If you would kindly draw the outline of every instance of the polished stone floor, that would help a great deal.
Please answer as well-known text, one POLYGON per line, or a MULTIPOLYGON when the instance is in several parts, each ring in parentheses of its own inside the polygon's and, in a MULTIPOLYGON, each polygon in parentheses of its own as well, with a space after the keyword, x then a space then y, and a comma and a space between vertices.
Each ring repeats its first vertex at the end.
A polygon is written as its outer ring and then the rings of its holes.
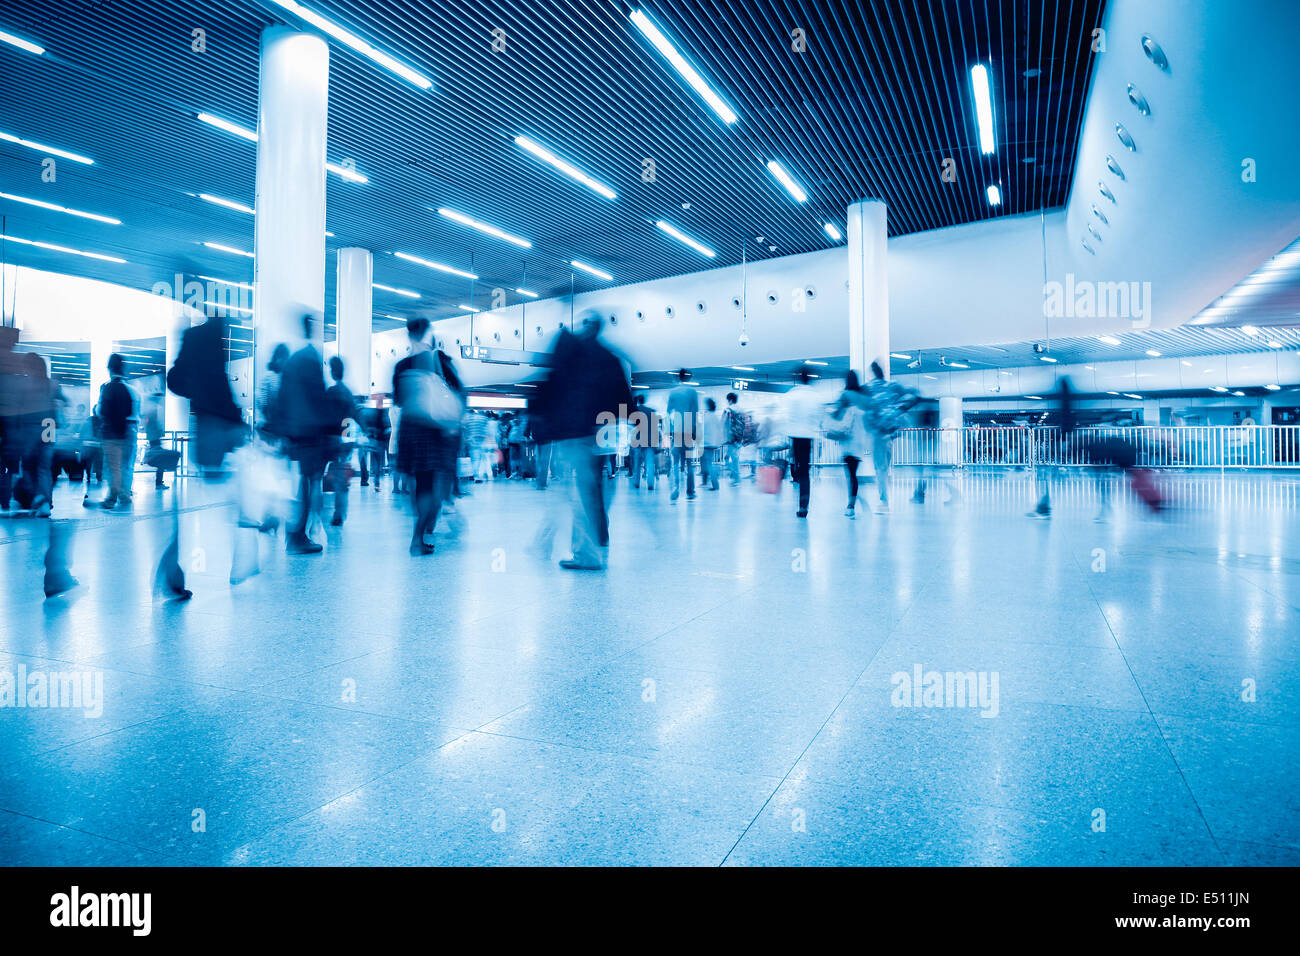
POLYGON ((1147 517, 1117 483, 1113 518, 1098 524, 1091 480, 1062 477, 1050 522, 1024 517, 1036 497, 1029 474, 964 475, 961 504, 908 502, 914 475, 896 475, 892 515, 843 517, 843 478, 829 470, 815 484, 811 517, 797 520, 790 486, 773 498, 747 484, 671 504, 664 484, 654 494, 619 486, 613 506, 611 559, 606 573, 564 572, 526 549, 551 494, 516 482, 476 487, 431 558, 408 557, 405 499, 353 486, 351 518, 319 557, 286 557, 281 542, 262 537, 262 574, 231 587, 228 511, 190 501, 180 518, 193 601, 167 602, 152 593, 152 571, 173 519, 141 479, 133 516, 91 514, 64 488, 55 510, 74 528, 75 591, 47 602, 39 589, 48 522, 0 518, 0 672, 102 676, 101 708, 0 707, 0 862, 11 864, 1298 864, 1300 847, 1300 475, 1165 476, 1178 506, 1168 517, 1147 517), (973 675, 997 696, 900 695, 917 671, 973 675))

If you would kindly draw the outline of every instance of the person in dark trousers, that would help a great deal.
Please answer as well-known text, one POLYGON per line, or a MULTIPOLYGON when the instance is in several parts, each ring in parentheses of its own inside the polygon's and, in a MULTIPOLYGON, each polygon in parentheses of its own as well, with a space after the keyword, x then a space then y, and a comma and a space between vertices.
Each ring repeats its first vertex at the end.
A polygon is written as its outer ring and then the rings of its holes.
POLYGON ((100 388, 98 409, 102 423, 103 445, 110 488, 98 506, 110 511, 119 505, 129 507, 132 502, 131 480, 134 474, 135 441, 138 418, 138 401, 134 391, 125 381, 125 359, 120 353, 112 353, 107 364, 111 380, 100 388))
POLYGON ((362 465, 361 486, 370 485, 370 476, 374 477, 373 485, 376 492, 380 490, 383 477, 387 469, 388 447, 391 440, 391 422, 383 397, 379 396, 374 400, 375 404, 363 407, 360 411, 361 419, 359 423, 365 433, 368 448, 366 452, 360 455, 362 465))
POLYGON ((635 408, 629 417, 632 467, 631 472, 631 479, 633 488, 639 488, 642 474, 644 472, 647 488, 650 492, 655 490, 657 473, 657 456, 660 439, 659 432, 660 422, 658 413, 650 406, 646 404, 644 396, 639 394, 635 398, 635 408))
POLYGON ((805 365, 795 371, 795 385, 785 394, 786 432, 790 440, 791 473, 798 489, 799 503, 796 517, 806 518, 809 510, 811 485, 811 456, 812 444, 820 430, 820 421, 824 413, 824 405, 809 384, 812 375, 805 365))
POLYGON ((409 552, 412 556, 425 556, 434 553, 434 544, 429 540, 434 532, 441 505, 449 494, 459 440, 452 430, 441 427, 429 417, 430 409, 423 406, 425 392, 453 387, 444 377, 444 364, 429 342, 430 321, 422 316, 408 320, 407 329, 411 352, 394 367, 393 392, 395 404, 401 409, 397 433, 397 470, 410 478, 414 486, 413 498, 415 517, 409 552))
POLYGON ((670 478, 670 502, 677 502, 684 479, 688 501, 696 498, 695 481, 692 456, 698 444, 700 403, 698 389, 688 384, 692 372, 682 367, 677 373, 679 384, 670 391, 667 400, 667 416, 669 425, 671 465, 670 478))
POLYGON ((582 314, 579 333, 562 330, 555 344, 548 372, 528 410, 536 420, 533 429, 539 441, 552 441, 560 468, 573 476, 572 557, 560 561, 560 567, 571 570, 603 570, 609 531, 597 436, 599 428, 615 428, 619 418, 625 417, 633 402, 630 385, 621 359, 599 340, 603 320, 597 311, 589 310, 582 314))
POLYGON ((314 316, 308 314, 303 317, 305 344, 294 353, 285 364, 275 405, 281 429, 287 441, 290 456, 299 466, 299 507, 295 523, 287 535, 286 548, 293 554, 319 554, 324 548, 308 536, 307 527, 318 502, 328 454, 328 439, 332 429, 329 417, 322 357, 313 340, 314 316))
POLYGON ((847 477, 848 495, 845 517, 856 518, 856 507, 859 491, 858 469, 865 455, 868 438, 863 418, 864 412, 850 400, 849 395, 862 395, 862 389, 857 373, 851 369, 846 373, 844 390, 830 416, 838 424, 827 436, 839 443, 847 477))
MULTIPOLYGON (((1068 460, 1063 453, 1074 444, 1078 418, 1072 386, 1068 377, 1061 377, 1055 393, 1056 406, 1049 414, 1049 423, 1055 425, 1059 430, 1063 460, 1068 460)), ((1052 513, 1050 497, 1050 478, 1046 468, 1038 466, 1036 472, 1036 485, 1040 496, 1036 507, 1026 516, 1039 519, 1049 519, 1052 513)))
POLYGON ((334 499, 333 527, 341 527, 346 517, 350 484, 349 474, 353 445, 346 443, 344 435, 345 421, 355 421, 357 414, 354 397, 344 382, 344 363, 337 355, 329 359, 330 372, 333 383, 327 391, 329 421, 334 431, 329 438, 329 471, 334 499))
POLYGON ((738 485, 740 481, 739 458, 745 435, 745 424, 737 407, 738 399, 736 392, 729 392, 726 396, 727 406, 723 413, 724 431, 726 442, 725 452, 726 464, 731 484, 738 485))

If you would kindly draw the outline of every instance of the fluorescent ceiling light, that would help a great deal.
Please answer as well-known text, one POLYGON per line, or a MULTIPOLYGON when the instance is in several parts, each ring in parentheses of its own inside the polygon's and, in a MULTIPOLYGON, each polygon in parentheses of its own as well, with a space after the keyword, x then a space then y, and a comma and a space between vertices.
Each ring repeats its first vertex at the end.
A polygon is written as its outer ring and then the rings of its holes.
POLYGON ((253 208, 241 203, 201 192, 198 197, 210 203, 251 215, 255 215, 255 211, 253 208))
POLYGON ((1237 397, 1244 397, 1245 393, 1239 390, 1235 390, 1231 393, 1237 397))
POLYGON ((989 78, 987 68, 982 64, 977 64, 971 68, 971 79, 977 117, 977 122, 981 153, 986 154, 995 153, 995 142, 989 78))
POLYGON ((4 42, 39 56, 45 54, 45 49, 31 42, 4 31, 0 31, 0 42, 4 42))
POLYGON ((786 190, 796 202, 803 203, 808 198, 806 193, 781 164, 774 160, 767 163, 767 168, 772 175, 786 190))
POLYGON ((1152 357, 1157 357, 1161 356, 1161 352, 1153 349, 1147 349, 1145 354, 1152 357))
POLYGON ((1266 390, 1273 391, 1277 391, 1282 387, 1278 384, 1268 384, 1264 386, 1266 390))
POLYGON ((250 258, 254 258, 254 253, 218 243, 204 241, 203 245, 214 250, 242 256, 250 258))
POLYGON ((962 369, 968 369, 971 367, 967 364, 958 362, 951 362, 947 365, 951 368, 962 369))
POLYGON ((68 159, 83 164, 93 164, 93 159, 9 134, 0 131, 0 140, 13 143, 36 151, 46 153, 68 159))
POLYGON ((335 39, 403 79, 424 90, 430 89, 433 84, 429 79, 379 50, 349 31, 301 5, 293 0, 271 0, 277 5, 299 17, 335 39))
POLYGON ((694 240, 663 220, 659 220, 656 224, 658 228, 679 241, 689 246, 706 257, 712 258, 716 255, 715 251, 694 240))
POLYGON ((1035 395, 1026 395, 1025 398, 1033 400, 1042 400, 1041 396, 1035 395))
POLYGON ((804 364, 808 365, 817 366, 829 366, 830 363, 824 361, 814 360, 806 360, 804 364))
POLYGON ((642 10, 631 10, 630 19, 686 82, 707 104, 724 123, 729 124, 736 122, 737 116, 729 106, 708 84, 699 73, 683 56, 676 47, 649 17, 642 10))
POLYGON ((828 222, 824 224, 823 229, 831 240, 837 242, 841 241, 842 235, 839 229, 833 224, 828 222))
POLYGON ((1137 400, 1141 400, 1142 396, 1137 394, 1129 393, 1123 393, 1125 398, 1126 397, 1137 400))
POLYGON ((589 265, 577 260, 571 260, 571 265, 578 269, 608 281, 612 281, 613 276, 593 266, 589 265))
POLYGON ((1271 340, 1267 342, 1268 347, 1276 349, 1283 347, 1283 343, 1275 340, 1271 340))
POLYGON ((457 307, 462 310, 471 313, 477 313, 481 311, 480 309, 467 305, 463 304, 459 304, 457 307))
POLYGON ((435 270, 473 280, 480 278, 475 274, 399 251, 392 253, 397 257, 435 270))
POLYGON ((44 242, 22 238, 15 236, 9 235, 2 238, 4 240, 58 252, 67 253, 100 260, 113 262, 121 264, 127 261, 117 257, 96 253, 88 252, 44 242))
POLYGON ((1213 391, 1221 393, 1225 393, 1229 390, 1227 388, 1222 386, 1217 385, 1209 387, 1213 391))
MULTIPOLYGON (((257 133, 217 116, 204 112, 200 112, 195 115, 199 120, 238 137, 254 143, 258 141, 257 133)), ((326 169, 345 179, 363 184, 368 182, 368 178, 355 170, 338 164, 326 161, 326 169)))
POLYGON ((1040 356, 1040 361, 1051 363, 1057 363, 1058 361, 1055 357, 1047 356, 1040 356))
POLYGON ((521 135, 514 137, 514 142, 521 147, 566 175, 608 199, 612 200, 616 199, 616 193, 610 188, 599 182, 537 142, 526 136, 521 135))
POLYGON ((1121 345, 1121 340, 1115 337, 1107 335, 1099 336, 1099 341, 1110 345, 1117 346, 1121 345))
POLYGON ((1001 194, 999 186, 994 184, 988 186, 986 192, 988 201, 991 206, 997 206, 1001 204, 1001 194))
POLYGON ((252 291, 254 288, 253 284, 239 282, 202 275, 199 275, 198 278, 220 284, 233 286, 252 291))
POLYGON ((389 292, 409 298, 416 299, 420 299, 420 294, 412 291, 389 286, 378 283, 373 283, 374 288, 389 292))
POLYGON ((1255 336, 1259 335, 1259 328, 1249 325, 1245 325, 1241 327, 1241 331, 1248 336, 1255 336))
POLYGON ((905 359, 909 360, 913 357, 909 354, 899 353, 890 353, 892 358, 905 359))
POLYGON ((445 207, 438 210, 440 215, 489 235, 514 244, 523 248, 531 248, 531 242, 512 235, 492 226, 474 219, 460 212, 445 207))
POLYGON ((79 217, 115 225, 121 225, 121 220, 96 214, 89 213, 42 201, 7 193, 0 192, 1 198, 79 217))
POLYGON ((253 310, 246 308, 234 306, 224 303, 220 303, 212 301, 206 301, 202 304, 218 310, 231 311, 250 315, 253 314, 253 310))
POLYGON ((515 288, 517 293, 524 296, 535 299, 539 297, 539 293, 522 288, 515 288))
POLYGON ((736 366, 734 365, 729 367, 734 370, 751 372, 755 372, 757 370, 752 367, 740 366, 736 366))

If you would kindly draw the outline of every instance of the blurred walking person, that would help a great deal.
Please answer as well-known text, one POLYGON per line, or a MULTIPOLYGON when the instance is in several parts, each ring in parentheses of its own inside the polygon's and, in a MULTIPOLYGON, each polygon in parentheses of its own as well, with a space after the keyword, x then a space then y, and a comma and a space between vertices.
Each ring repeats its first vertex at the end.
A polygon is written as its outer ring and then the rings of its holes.
POLYGON ((856 518, 856 506, 859 494, 858 468, 866 455, 870 440, 867 431, 865 420, 866 412, 849 396, 862 396, 863 390, 856 372, 850 369, 845 375, 845 386, 831 414, 833 425, 827 432, 827 437, 839 443, 841 456, 846 470, 848 494, 845 516, 851 519, 856 518))
POLYGON ((809 510, 811 483, 811 457, 813 440, 820 434, 825 404, 809 384, 811 375, 806 366, 802 366, 795 372, 795 384, 785 395, 785 430, 790 442, 791 472, 798 488, 799 502, 796 517, 806 518, 809 510))
MULTIPOLYGON (((599 340, 604 319, 593 309, 582 313, 579 333, 562 330, 556 341, 548 374, 540 386, 530 412, 536 414, 543 437, 554 444, 559 469, 571 475, 572 556, 559 562, 561 567, 570 570, 603 570, 610 537, 597 435, 600 429, 617 428, 617 421, 626 416, 633 403, 630 385, 620 358, 599 340)), ((546 521, 538 533, 536 547, 549 553, 555 527, 546 521)))
POLYGON ((630 439, 632 463, 631 481, 634 488, 639 488, 643 471, 645 475, 647 490, 655 491, 657 472, 657 457, 660 444, 660 420, 657 410, 645 403, 644 395, 636 394, 633 412, 629 419, 632 429, 630 439))
POLYGON ((397 470, 413 482, 415 519, 409 551, 413 557, 434 553, 433 535, 441 505, 448 496, 458 448, 457 430, 464 406, 444 376, 444 365, 427 340, 431 322, 425 317, 408 319, 407 329, 411 353, 395 365, 393 384, 394 404, 401 410, 397 431, 397 470))
POLYGON ((324 547, 309 537, 308 529, 312 516, 318 512, 324 472, 328 456, 328 441, 333 427, 329 417, 322 357, 313 340, 314 316, 307 314, 302 318, 305 344, 290 356, 282 371, 276 410, 282 420, 281 429, 287 439, 290 458, 298 463, 299 471, 299 505, 296 519, 287 536, 286 545, 288 552, 296 554, 319 554, 324 547))
POLYGON ((132 503, 132 487, 139 402, 136 393, 125 381, 125 359, 120 353, 113 353, 106 363, 111 379, 100 388, 98 408, 102 423, 103 447, 109 483, 106 497, 96 504, 105 510, 112 510, 120 505, 128 509, 132 503))
MULTIPOLYGON (((1048 411, 1048 424, 1055 425, 1058 430, 1062 460, 1067 460, 1067 453, 1074 446, 1078 419, 1073 389, 1069 377, 1061 377, 1054 395, 1055 407, 1048 411)), ((1050 495, 1050 475, 1048 469, 1039 464, 1036 468, 1035 480, 1039 498, 1037 505, 1027 516, 1038 519, 1049 519, 1052 513, 1050 495)))
POLYGON ((701 472, 701 483, 715 491, 719 489, 718 472, 721 467, 721 452, 725 442, 725 427, 723 414, 718 411, 716 402, 712 397, 705 400, 705 412, 700 416, 701 472))
POLYGON ((334 495, 334 509, 331 525, 340 528, 344 523, 348 509, 348 496, 350 491, 351 461, 356 445, 356 407, 354 397, 344 382, 344 363, 340 357, 332 356, 329 361, 330 373, 333 383, 327 390, 328 424, 332 431, 327 440, 327 474, 329 478, 329 489, 334 495))
POLYGON ((668 393, 667 414, 669 426, 671 465, 670 478, 670 502, 677 502, 684 476, 688 501, 695 498, 695 478, 691 459, 698 443, 698 421, 700 405, 699 395, 696 388, 687 384, 692 376, 689 370, 682 368, 676 373, 680 383, 668 393))
POLYGON ((727 407, 723 413, 724 433, 726 441, 725 449, 726 465, 732 486, 740 484, 740 456, 745 437, 745 422, 738 408, 738 396, 736 392, 729 392, 726 396, 727 407))

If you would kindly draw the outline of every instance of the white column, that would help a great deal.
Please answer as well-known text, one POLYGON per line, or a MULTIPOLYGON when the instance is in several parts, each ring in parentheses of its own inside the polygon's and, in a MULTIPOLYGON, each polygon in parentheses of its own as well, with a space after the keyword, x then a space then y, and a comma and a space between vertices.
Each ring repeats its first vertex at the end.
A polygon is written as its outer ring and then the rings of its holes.
POLYGON ((352 247, 339 250, 337 255, 336 308, 336 333, 337 353, 344 363, 345 383, 355 396, 368 397, 371 393, 370 358, 371 360, 373 257, 369 250, 352 247))
POLYGON ((92 411, 98 402, 101 387, 108 382, 110 378, 107 368, 107 362, 114 349, 114 342, 111 335, 101 335, 93 331, 90 341, 90 397, 88 411, 92 411))
POLYGON ((849 339, 850 365, 865 382, 870 374, 868 370, 872 361, 878 361, 888 378, 890 345, 887 259, 887 206, 882 200, 867 200, 850 205, 847 213, 848 261, 849 339))
POLYGON ((323 342, 325 275, 326 130, 329 56, 327 43, 318 36, 275 25, 262 32, 259 86, 254 279, 255 288, 254 323, 255 349, 253 390, 277 343, 284 342, 294 351, 303 343, 302 316, 309 313, 315 317, 313 336, 319 347, 323 342))

